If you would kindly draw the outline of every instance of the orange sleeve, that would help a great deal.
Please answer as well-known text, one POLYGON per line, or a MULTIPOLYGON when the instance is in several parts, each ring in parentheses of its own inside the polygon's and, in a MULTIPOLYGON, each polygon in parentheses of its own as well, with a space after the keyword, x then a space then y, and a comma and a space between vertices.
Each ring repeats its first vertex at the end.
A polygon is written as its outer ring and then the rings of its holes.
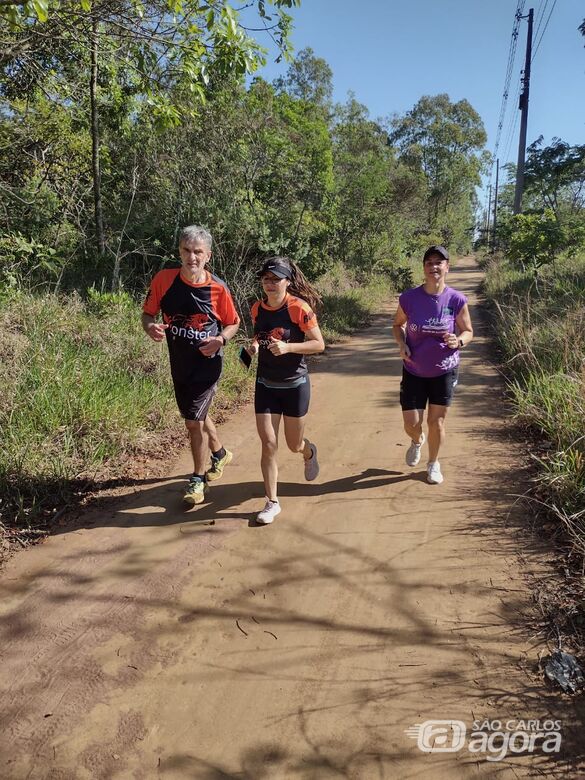
POLYGON ((301 299, 295 298, 288 305, 289 315, 292 321, 297 324, 301 331, 306 332, 317 326, 318 322, 315 314, 308 303, 301 299))
POLYGON ((154 317, 160 312, 160 304, 163 297, 180 271, 180 269, 164 269, 156 274, 152 280, 142 309, 144 313, 154 317))
POLYGON ((258 315, 260 305, 260 301, 256 301, 252 306, 250 312, 252 323, 255 326, 256 322, 258 315))
POLYGON ((212 282, 212 297, 213 307, 218 318, 223 326, 232 325, 240 322, 240 318, 236 310, 230 291, 225 285, 214 282, 212 282))

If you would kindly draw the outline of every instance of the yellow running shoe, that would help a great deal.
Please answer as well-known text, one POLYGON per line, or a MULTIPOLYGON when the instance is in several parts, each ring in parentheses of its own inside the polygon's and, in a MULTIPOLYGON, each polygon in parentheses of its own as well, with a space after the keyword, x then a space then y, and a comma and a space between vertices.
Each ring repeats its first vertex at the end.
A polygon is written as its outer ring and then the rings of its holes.
POLYGON ((184 494, 183 498, 186 503, 191 505, 195 505, 203 503, 205 499, 205 493, 208 489, 206 483, 199 478, 195 477, 191 477, 187 488, 184 494))
POLYGON ((216 481, 222 477, 224 468, 233 460, 233 453, 226 449, 226 453, 223 458, 215 458, 212 454, 211 459, 211 468, 206 473, 206 478, 208 482, 216 481))

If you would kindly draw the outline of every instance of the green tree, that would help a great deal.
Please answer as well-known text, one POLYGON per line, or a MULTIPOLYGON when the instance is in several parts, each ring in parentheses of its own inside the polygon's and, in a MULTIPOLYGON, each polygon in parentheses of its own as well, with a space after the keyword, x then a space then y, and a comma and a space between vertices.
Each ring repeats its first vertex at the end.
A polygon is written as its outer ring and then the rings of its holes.
POLYGON ((263 251, 287 252, 303 263, 310 274, 316 273, 322 267, 325 235, 328 228, 324 221, 330 194, 333 188, 333 167, 331 139, 325 118, 320 111, 315 111, 315 105, 303 99, 296 99, 286 93, 275 94, 273 88, 264 82, 258 82, 251 89, 246 100, 247 110, 256 120, 256 127, 251 137, 250 157, 257 160, 253 177, 257 224, 263 237, 261 247, 263 251), (267 115, 271 122, 265 123, 267 115))
POLYGON ((295 58, 291 63, 285 76, 277 79, 274 83, 277 90, 286 92, 292 96, 326 108, 330 106, 333 89, 332 81, 333 73, 329 65, 324 59, 316 57, 312 48, 308 47, 299 51, 295 58))
POLYGON ((435 96, 423 96, 410 112, 393 120, 392 125, 391 142, 397 145, 401 159, 413 169, 422 171, 427 182, 428 198, 427 230, 439 230, 447 244, 455 243, 462 248, 469 244, 475 204, 475 189, 480 183, 480 176, 488 158, 482 152, 487 139, 483 124, 479 116, 466 99, 453 104, 446 93, 435 96))
POLYGON ((566 237, 552 210, 547 208, 542 214, 526 213, 513 215, 506 223, 503 236, 507 246, 507 256, 524 270, 531 269, 536 279, 538 276, 538 270, 544 265, 552 263, 557 255, 564 247, 566 237))
MULTIPOLYGON (((120 147, 116 155, 127 160, 139 150, 139 185, 136 189, 132 218, 126 228, 119 255, 125 258, 124 279, 143 262, 157 264, 174 250, 178 229, 186 222, 204 222, 215 235, 214 267, 235 289, 236 295, 242 300, 249 294, 260 255, 269 252, 286 252, 298 260, 309 274, 317 273, 326 263, 329 207, 333 185, 331 141, 325 118, 309 104, 285 94, 277 95, 271 85, 258 78, 247 91, 242 85, 232 84, 215 91, 196 117, 188 118, 182 126, 154 134, 144 131, 140 138, 129 139, 127 148, 120 147)), ((121 181, 119 220, 124 221, 126 210, 121 196, 131 188, 131 182, 121 181)))
POLYGON ((525 174, 526 189, 540 201, 541 207, 552 209, 557 219, 561 220, 563 213, 577 213, 585 210, 585 145, 572 146, 558 138, 554 138, 550 146, 542 147, 543 139, 541 135, 535 142, 528 147, 525 174))
MULTIPOLYGON (((195 0, 150 0, 145 4, 138 2, 112 4, 109 0, 97 0, 63 5, 52 0, 1 3, 0 31, 2 35, 0 93, 9 98, 36 96, 39 90, 64 106, 71 107, 73 91, 79 93, 89 83, 88 94, 81 99, 87 107, 87 127, 92 140, 91 174, 93 187, 95 236, 99 253, 104 255, 107 239, 103 223, 102 184, 103 143, 102 124, 105 80, 108 94, 134 98, 132 112, 145 114, 155 127, 175 126, 197 111, 214 79, 237 78, 255 71, 265 60, 265 50, 249 34, 238 13, 224 0, 213 0, 202 4, 195 0)), ((289 35, 291 18, 283 9, 298 5, 301 0, 254 0, 257 15, 280 48, 281 56, 290 57, 289 35), (267 4, 274 6, 274 17, 267 13, 267 4)))
POLYGON ((408 237, 414 228, 410 223, 413 215, 424 203, 420 199, 423 185, 422 175, 397 161, 394 149, 390 146, 387 130, 379 123, 371 120, 366 108, 350 96, 346 104, 336 108, 333 129, 335 180, 335 226, 332 236, 332 255, 345 263, 363 270, 368 270, 408 252, 408 237))

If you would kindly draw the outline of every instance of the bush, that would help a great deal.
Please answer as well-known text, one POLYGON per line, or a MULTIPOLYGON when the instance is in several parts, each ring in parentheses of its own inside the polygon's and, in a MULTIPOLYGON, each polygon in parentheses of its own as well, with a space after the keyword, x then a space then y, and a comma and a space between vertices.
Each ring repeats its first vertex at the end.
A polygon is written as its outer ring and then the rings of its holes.
POLYGON ((506 244, 506 253, 511 262, 520 267, 523 271, 529 269, 534 275, 538 275, 538 269, 542 266, 553 262, 555 258, 567 245, 567 237, 552 209, 546 209, 541 213, 525 213, 513 215, 502 227, 500 236, 506 244))
POLYGON ((87 291, 86 307, 89 312, 97 316, 102 316, 111 312, 116 309, 121 310, 136 311, 136 300, 128 293, 121 290, 117 292, 108 292, 98 291, 95 287, 91 287, 87 291))
POLYGON ((33 239, 28 239, 20 233, 9 233, 0 237, 0 294, 23 287, 30 288, 41 278, 46 285, 47 280, 56 280, 62 268, 62 259, 57 256, 56 250, 33 239))

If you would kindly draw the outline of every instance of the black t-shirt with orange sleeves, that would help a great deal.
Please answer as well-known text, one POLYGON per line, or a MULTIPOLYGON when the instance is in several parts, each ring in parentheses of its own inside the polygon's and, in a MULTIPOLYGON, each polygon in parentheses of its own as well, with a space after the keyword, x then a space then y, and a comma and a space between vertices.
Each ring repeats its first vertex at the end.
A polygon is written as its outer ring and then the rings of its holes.
POLYGON ((240 322, 229 290, 224 282, 207 271, 205 281, 197 284, 191 283, 184 278, 179 268, 161 270, 153 277, 143 308, 143 312, 154 317, 161 311, 163 322, 169 326, 165 332, 169 350, 171 371, 174 382, 185 383, 215 382, 221 374, 223 350, 219 350, 212 358, 206 357, 198 349, 207 338, 218 335, 223 327, 240 322))
POLYGON ((251 308, 251 315, 254 328, 254 335, 259 345, 258 362, 258 376, 274 382, 287 382, 307 374, 306 356, 293 353, 275 356, 267 348, 271 341, 271 337, 288 343, 300 343, 304 341, 304 333, 317 325, 317 318, 308 303, 297 297, 287 294, 282 305, 276 309, 269 307, 265 301, 256 301, 251 308))

